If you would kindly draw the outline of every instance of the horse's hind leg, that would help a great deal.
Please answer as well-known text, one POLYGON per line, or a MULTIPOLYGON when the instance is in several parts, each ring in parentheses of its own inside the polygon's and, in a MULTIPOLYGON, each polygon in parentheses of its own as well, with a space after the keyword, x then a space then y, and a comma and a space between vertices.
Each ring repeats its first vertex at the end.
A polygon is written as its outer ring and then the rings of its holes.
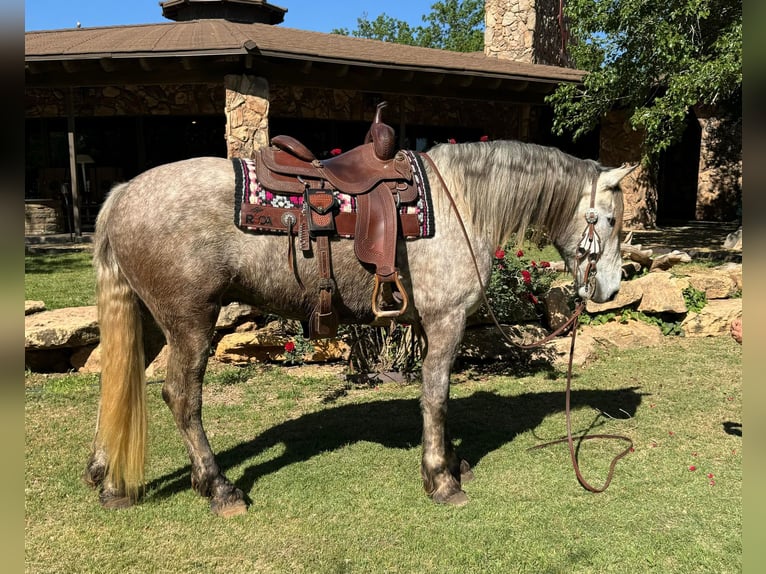
POLYGON ((449 375, 462 335, 465 322, 465 315, 460 309, 430 321, 424 319, 423 326, 427 339, 427 349, 423 364, 422 372, 423 384, 421 402, 421 407, 423 418, 423 446, 421 472, 426 492, 434 501, 459 505, 466 503, 468 499, 461 487, 461 463, 456 454, 446 427, 447 409, 449 394, 449 375))
POLYGON ((196 320, 187 316, 182 322, 177 315, 173 320, 172 328, 168 330, 168 364, 166 377, 162 389, 162 396, 172 413, 188 452, 191 462, 191 480, 193 489, 201 495, 210 498, 212 512, 222 516, 229 516, 244 513, 247 508, 242 491, 236 488, 220 471, 203 427, 201 413, 203 379, 208 360, 209 348, 219 307, 211 304, 208 311, 199 315, 196 320))

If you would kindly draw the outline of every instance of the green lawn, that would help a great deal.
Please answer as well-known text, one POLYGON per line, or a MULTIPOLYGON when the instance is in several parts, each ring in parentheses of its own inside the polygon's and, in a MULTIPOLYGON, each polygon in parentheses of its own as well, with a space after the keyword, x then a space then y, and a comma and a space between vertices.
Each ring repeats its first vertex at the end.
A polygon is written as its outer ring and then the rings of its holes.
POLYGON ((95 275, 92 265, 92 254, 88 251, 54 254, 29 254, 25 256, 25 300, 44 301, 47 309, 95 305, 95 275))
MULTIPOLYGON (((618 463, 614 480, 605 494, 591 494, 577 484, 564 444, 530 452, 528 448, 564 433, 564 374, 546 372, 518 377, 467 371, 454 374, 450 410, 451 430, 462 456, 474 465, 476 479, 464 486, 471 503, 461 508, 434 505, 424 496, 419 476, 420 422, 417 385, 384 384, 376 388, 351 387, 335 375, 309 369, 259 367, 233 373, 231 367, 207 379, 203 414, 210 439, 222 468, 253 501, 246 515, 227 520, 212 516, 206 502, 190 490, 188 458, 156 383, 149 382, 150 428, 148 486, 143 503, 123 511, 102 511, 95 494, 79 481, 92 437, 98 393, 98 376, 27 374, 25 390, 25 536, 26 572, 121 572, 438 573, 728 573, 741 572, 742 460, 742 413, 741 348, 728 337, 697 339, 670 337, 662 347, 610 353, 588 366, 574 370, 574 429, 628 435, 636 449, 618 463)), ((623 442, 583 442, 579 456, 585 479, 600 486, 612 456, 623 449, 623 442)))

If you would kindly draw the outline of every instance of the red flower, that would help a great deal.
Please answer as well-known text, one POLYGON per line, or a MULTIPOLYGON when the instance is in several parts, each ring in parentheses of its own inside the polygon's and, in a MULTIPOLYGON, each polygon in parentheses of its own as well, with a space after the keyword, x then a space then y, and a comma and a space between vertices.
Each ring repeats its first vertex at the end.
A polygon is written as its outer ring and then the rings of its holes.
POLYGON ((448 141, 449 144, 456 144, 456 140, 453 138, 449 138, 448 141))
POLYGON ((688 470, 691 471, 696 471, 696 466, 692 465, 688 467, 688 470))
POLYGON ((532 281, 530 272, 526 270, 522 270, 521 272, 524 283, 531 283, 531 281, 532 281))
POLYGON ((479 140, 479 141, 483 142, 487 142, 489 139, 487 135, 482 135, 479 140))
POLYGON ((516 256, 519 257, 523 257, 524 253, 522 250, 518 250, 516 253, 516 256))
POLYGON ((537 265, 535 261, 531 259, 530 264, 532 267, 536 267, 537 265))
POLYGON ((286 344, 285 342, 284 348, 287 353, 291 353, 295 351, 296 347, 294 342, 290 341, 289 340, 286 344))
POLYGON ((502 248, 498 247, 495 252, 495 258, 500 259, 504 259, 504 258, 506 254, 504 250, 502 248))
POLYGON ((538 304, 539 302, 536 296, 532 293, 528 293, 528 297, 530 301, 534 304, 538 304))
POLYGON ((339 148, 333 148, 330 152, 331 155, 334 156, 340 155, 342 152, 343 151, 339 148))
POLYGON ((712 473, 708 473, 707 476, 707 478, 712 479, 714 478, 714 475, 712 473))
POLYGON ((550 266, 550 262, 546 261, 541 261, 540 264, 541 267, 544 268, 549 268, 550 266))

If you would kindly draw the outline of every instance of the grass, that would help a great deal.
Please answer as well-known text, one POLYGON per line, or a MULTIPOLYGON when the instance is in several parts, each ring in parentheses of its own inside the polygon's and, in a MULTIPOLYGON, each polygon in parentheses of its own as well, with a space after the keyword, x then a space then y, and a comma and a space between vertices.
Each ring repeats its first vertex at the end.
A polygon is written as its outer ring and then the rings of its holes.
POLYGON ((55 254, 25 254, 25 300, 44 301, 48 310, 69 307, 95 305, 95 275, 91 261, 92 254, 87 251, 79 252, 55 254))
MULTIPOLYGON (((471 502, 462 509, 435 505, 424 496, 419 476, 420 426, 417 385, 386 383, 375 388, 351 386, 332 372, 321 369, 260 367, 215 369, 205 381, 203 411, 206 428, 222 469, 253 501, 248 514, 225 521, 211 515, 206 501, 190 491, 188 457, 155 380, 148 385, 150 413, 149 482, 143 502, 125 511, 105 511, 80 479, 91 440, 98 395, 97 376, 27 374, 25 384, 25 547, 27 572, 111 572, 469 573, 741 572, 742 418, 741 348, 728 337, 693 339, 674 337, 661 347, 610 352, 586 367, 576 369, 573 383, 574 429, 629 435, 636 450, 618 463, 615 478, 606 493, 590 494, 577 484, 564 445, 529 452, 530 447, 563 434, 564 374, 547 371, 519 377, 476 370, 454 373, 450 409, 451 431, 462 456, 474 465, 476 479, 464 486, 471 502)), ((583 475, 597 487, 603 481, 611 457, 624 447, 618 441, 587 441, 580 448, 583 475)))

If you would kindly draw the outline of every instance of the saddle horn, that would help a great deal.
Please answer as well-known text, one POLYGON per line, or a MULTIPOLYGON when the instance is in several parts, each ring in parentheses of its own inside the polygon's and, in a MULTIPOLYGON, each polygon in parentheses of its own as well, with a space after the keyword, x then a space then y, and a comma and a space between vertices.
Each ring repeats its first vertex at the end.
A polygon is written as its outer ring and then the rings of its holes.
POLYGON ((377 158, 384 161, 392 159, 396 153, 395 138, 395 133, 392 127, 382 122, 382 110, 388 105, 386 101, 382 101, 377 106, 375 116, 364 140, 365 144, 372 142, 374 151, 377 158))

